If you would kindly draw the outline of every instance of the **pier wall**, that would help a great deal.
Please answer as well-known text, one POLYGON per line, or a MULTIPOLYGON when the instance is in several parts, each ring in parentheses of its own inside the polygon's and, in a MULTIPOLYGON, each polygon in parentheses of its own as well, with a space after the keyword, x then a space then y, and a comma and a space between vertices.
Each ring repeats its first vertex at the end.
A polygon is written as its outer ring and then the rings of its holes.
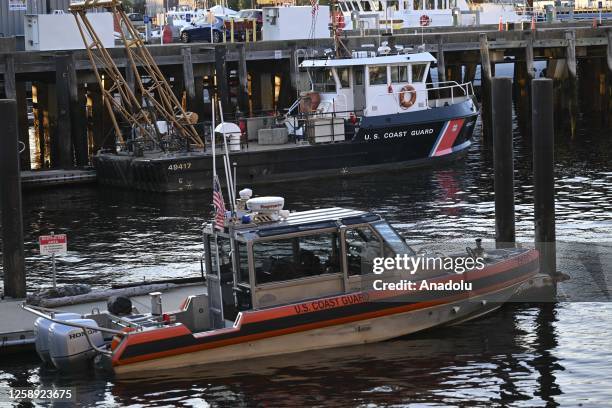
MULTIPOLYGON (((516 113, 523 118, 519 122, 529 127, 531 91, 530 80, 539 75, 555 79, 555 125, 575 127, 576 109, 578 97, 587 102, 591 113, 609 125, 612 112, 612 27, 592 27, 587 24, 549 26, 544 29, 500 31, 492 27, 467 28, 460 31, 450 27, 395 33, 395 43, 432 52, 438 59, 438 80, 476 82, 482 104, 484 138, 490 139, 491 127, 490 96, 490 81, 495 75, 495 65, 502 63, 514 63, 514 92, 516 113), (546 61, 546 70, 536 73, 535 61, 546 61)), ((113 127, 104 105, 103 97, 84 50, 49 52, 16 52, 9 39, 0 42, 0 97, 17 99, 19 136, 25 147, 21 159, 22 169, 30 169, 30 125, 35 135, 34 154, 36 165, 46 168, 65 168, 89 164, 92 153, 101 148, 114 146, 113 127)), ((289 107, 296 97, 296 86, 300 79, 296 74, 295 50, 315 47, 321 50, 332 46, 331 40, 290 41, 220 44, 213 45, 205 43, 158 45, 148 46, 149 50, 179 99, 187 109, 196 112, 201 120, 209 120, 213 96, 221 100, 227 114, 264 114, 289 107)), ((135 89, 134 75, 127 66, 125 54, 121 48, 108 50, 130 86, 135 89)), ((349 48, 356 48, 365 44, 377 45, 385 39, 377 35, 353 36, 347 33, 344 40, 349 48)), ((111 87, 108 78, 103 86, 111 87)))

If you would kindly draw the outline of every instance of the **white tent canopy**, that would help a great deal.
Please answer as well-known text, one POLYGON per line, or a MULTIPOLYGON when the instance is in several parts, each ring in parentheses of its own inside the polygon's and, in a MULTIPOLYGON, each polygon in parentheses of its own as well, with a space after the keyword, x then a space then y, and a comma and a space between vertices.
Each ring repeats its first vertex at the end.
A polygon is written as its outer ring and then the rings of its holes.
POLYGON ((218 5, 211 7, 210 10, 215 16, 220 16, 218 17, 225 16, 233 16, 237 14, 238 14, 238 12, 227 7, 224 7, 220 5, 218 5))

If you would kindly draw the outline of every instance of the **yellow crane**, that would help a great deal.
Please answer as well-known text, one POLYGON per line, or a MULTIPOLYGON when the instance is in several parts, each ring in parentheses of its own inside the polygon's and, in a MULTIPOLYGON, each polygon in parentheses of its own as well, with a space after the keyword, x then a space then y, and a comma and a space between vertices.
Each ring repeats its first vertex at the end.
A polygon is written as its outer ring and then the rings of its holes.
POLYGON ((177 140, 198 147, 204 147, 204 143, 193 126, 197 121, 197 114, 184 110, 145 45, 139 33, 129 19, 119 0, 87 0, 80 2, 70 3, 69 10, 74 16, 92 67, 104 97, 104 103, 109 113, 119 142, 125 146, 125 139, 122 134, 116 113, 132 128, 133 140, 153 142, 154 146, 163 150, 172 150, 177 148, 177 140), (135 83, 143 98, 137 98, 100 39, 87 16, 87 11, 101 8, 108 10, 119 25, 121 40, 125 50, 127 64, 134 74, 135 83), (111 86, 106 90, 103 81, 103 77, 111 82, 111 86), (158 121, 165 121, 167 125, 161 130, 158 121), (143 77, 149 79, 145 84, 143 77))

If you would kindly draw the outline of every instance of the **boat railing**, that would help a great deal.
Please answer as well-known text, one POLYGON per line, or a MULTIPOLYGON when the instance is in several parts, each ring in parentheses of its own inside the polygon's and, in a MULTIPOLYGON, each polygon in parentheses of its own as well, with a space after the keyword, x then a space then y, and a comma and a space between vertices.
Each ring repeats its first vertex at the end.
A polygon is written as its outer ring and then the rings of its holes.
POLYGON ((418 96, 424 94, 424 101, 421 99, 424 104, 422 109, 426 109, 430 107, 430 101, 445 100, 450 101, 450 104, 454 104, 457 99, 464 100, 474 95, 473 84, 470 82, 460 84, 455 81, 443 81, 437 82, 427 83, 425 89, 409 91, 396 91, 377 95, 367 108, 365 112, 373 112, 372 106, 385 106, 387 111, 381 114, 392 113, 399 113, 407 111, 409 109, 402 106, 400 102, 402 95, 410 94, 414 92, 417 96, 416 100, 419 100, 418 96), (388 111, 389 106, 395 106, 395 110, 391 112, 388 111), (438 96, 430 98, 430 93, 433 93, 438 96), (389 103, 390 98, 394 100, 394 104, 389 103))

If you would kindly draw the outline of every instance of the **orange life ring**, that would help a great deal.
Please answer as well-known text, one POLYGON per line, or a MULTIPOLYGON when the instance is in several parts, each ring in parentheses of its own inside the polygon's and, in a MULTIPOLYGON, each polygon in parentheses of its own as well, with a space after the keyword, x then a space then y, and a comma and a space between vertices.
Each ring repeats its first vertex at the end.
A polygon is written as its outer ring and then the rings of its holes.
POLYGON ((417 94, 415 88, 411 85, 406 85, 401 88, 399 95, 399 104, 403 109, 407 109, 413 106, 416 101, 417 94), (408 99, 406 95, 408 93, 411 95, 408 99))

